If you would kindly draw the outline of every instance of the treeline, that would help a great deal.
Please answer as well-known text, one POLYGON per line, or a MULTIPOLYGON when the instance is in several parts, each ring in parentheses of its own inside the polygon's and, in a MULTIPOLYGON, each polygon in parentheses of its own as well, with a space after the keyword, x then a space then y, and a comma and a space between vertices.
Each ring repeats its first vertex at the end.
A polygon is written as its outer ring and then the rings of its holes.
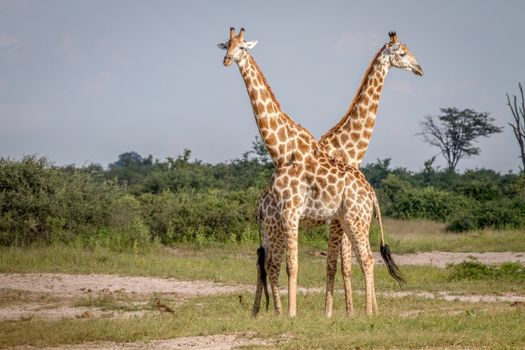
MULTIPOLYGON (((60 167, 52 165, 47 159, 30 156, 20 160, 0 159, 0 244, 5 246, 60 241, 91 245, 101 245, 117 249, 143 249, 153 242, 166 243, 185 241, 201 244, 210 241, 250 241, 258 239, 258 231, 254 216, 256 201, 269 180, 273 170, 271 163, 255 142, 253 151, 247 152, 240 158, 225 163, 209 164, 191 158, 191 152, 187 150, 177 157, 161 161, 132 152, 122 154, 106 170, 97 164, 81 167, 70 166, 60 167)), ((362 170, 377 192, 385 216, 404 219, 424 218, 446 222, 448 230, 458 232, 489 227, 500 229, 525 227, 525 202, 521 196, 525 178, 516 174, 500 174, 491 170, 471 170, 461 174, 434 168, 430 160, 422 172, 414 172, 401 168, 390 169, 390 160, 386 159, 364 166, 362 170)))

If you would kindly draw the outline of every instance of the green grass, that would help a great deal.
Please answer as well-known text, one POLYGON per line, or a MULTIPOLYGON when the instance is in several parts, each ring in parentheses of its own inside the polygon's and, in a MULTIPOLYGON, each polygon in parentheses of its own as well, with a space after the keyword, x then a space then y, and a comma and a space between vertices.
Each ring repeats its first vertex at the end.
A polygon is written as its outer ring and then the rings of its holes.
MULTIPOLYGON (((212 247, 201 249, 188 246, 179 248, 174 251, 163 248, 137 255, 130 252, 122 252, 118 253, 102 248, 91 250, 65 246, 33 247, 24 249, 8 248, 0 249, 0 272, 48 272, 82 274, 101 273, 137 276, 152 276, 176 278, 182 280, 208 280, 218 282, 236 284, 255 284, 255 254, 253 247, 232 245, 224 247, 212 247)), ((425 266, 402 266, 401 268, 409 283, 401 290, 421 291, 438 291, 445 290, 460 293, 499 293, 510 292, 521 293, 525 292, 525 284, 511 275, 504 278, 472 281, 450 278, 451 271, 444 269, 425 266)), ((300 253, 299 270, 299 282, 300 286, 325 288, 325 257, 313 256, 311 248, 303 247, 300 253)), ((389 275, 384 267, 379 266, 375 270, 376 286, 378 291, 396 291, 401 289, 389 275)), ((354 264, 352 281, 355 289, 363 289, 363 278, 358 265, 354 264)), ((283 264, 281 274, 281 285, 286 286, 286 272, 283 264)), ((342 286, 341 275, 337 274, 336 286, 342 286)))
POLYGON ((523 231, 517 230, 492 230, 488 229, 479 231, 474 231, 466 233, 451 233, 444 231, 445 224, 422 219, 403 221, 404 220, 384 219, 384 226, 387 242, 392 248, 395 253, 402 254, 418 252, 437 251, 460 252, 501 252, 505 251, 518 252, 525 252, 525 235, 523 231))
POLYGON ((3 335, 0 346, 5 348, 16 345, 47 346, 79 343, 89 341, 105 341, 126 342, 173 338, 183 336, 254 332, 255 336, 266 339, 280 339, 284 334, 287 341, 279 344, 283 349, 348 348, 375 349, 380 348, 423 348, 464 347, 519 348, 525 347, 525 313, 523 307, 515 307, 502 303, 468 303, 427 300, 413 297, 400 299, 378 298, 381 316, 373 317, 364 317, 362 302, 358 299, 356 303, 356 316, 349 318, 343 316, 342 300, 337 300, 334 317, 330 320, 323 317, 323 298, 321 294, 300 295, 298 299, 299 310, 297 318, 292 320, 285 317, 276 318, 272 312, 264 312, 256 320, 250 317, 249 304, 254 296, 247 293, 243 295, 246 304, 240 305, 236 295, 192 299, 177 309, 174 315, 157 315, 131 319, 99 319, 47 321, 37 320, 14 322, 0 322, 0 331, 3 335))
MULTIPOLYGON (((125 311, 152 310, 145 317, 125 319, 112 318, 68 319, 56 321, 35 319, 0 322, 0 349, 17 345, 44 346, 99 341, 123 342, 168 339, 183 336, 253 332, 255 337, 277 340, 285 337, 287 341, 275 345, 281 348, 299 349, 354 348, 366 349, 387 348, 485 348, 506 349, 525 348, 525 306, 521 304, 499 303, 468 303, 410 296, 401 299, 385 297, 383 293, 395 291, 433 292, 444 291, 453 294, 496 294, 513 293, 525 295, 524 268, 518 264, 506 264, 493 268, 476 262, 466 262, 445 269, 421 266, 401 266, 409 283, 401 289, 382 267, 377 267, 375 277, 380 315, 376 317, 364 317, 363 277, 356 264, 353 269, 354 304, 356 315, 350 319, 344 316, 343 293, 336 293, 334 303, 334 317, 326 320, 323 315, 324 293, 313 293, 298 296, 298 318, 291 320, 286 317, 276 318, 272 311, 263 313, 255 320, 249 316, 254 293, 242 293, 244 302, 240 305, 238 295, 217 296, 191 299, 182 303, 174 299, 161 299, 162 303, 173 307, 175 315, 156 313, 154 295, 140 303, 131 296, 123 294, 99 294, 75 300, 73 305, 125 311)), ((255 244, 216 244, 201 248, 189 245, 179 245, 175 248, 154 247, 137 254, 132 251, 116 252, 103 248, 88 249, 73 245, 32 246, 24 248, 0 248, 0 272, 10 272, 104 273, 137 276, 173 277, 182 280, 207 280, 236 284, 255 284, 255 244)), ((394 252, 427 250, 478 251, 524 250, 525 235, 514 231, 485 231, 459 235, 442 233, 442 225, 427 221, 409 222, 387 220, 385 226, 394 252), (491 246, 478 249, 482 243, 491 246), (509 241, 515 249, 509 249, 509 241)), ((305 239, 300 245, 299 282, 301 286, 325 288, 325 257, 315 256, 314 252, 327 247, 324 241, 305 239)), ((0 306, 33 301, 54 302, 49 295, 38 295, 16 290, 0 289, 0 306)), ((281 285, 286 286, 286 273, 283 265, 281 275, 281 285)), ((337 274, 336 288, 342 288, 341 276, 337 274)), ((286 311, 287 299, 283 294, 283 306, 286 311)))

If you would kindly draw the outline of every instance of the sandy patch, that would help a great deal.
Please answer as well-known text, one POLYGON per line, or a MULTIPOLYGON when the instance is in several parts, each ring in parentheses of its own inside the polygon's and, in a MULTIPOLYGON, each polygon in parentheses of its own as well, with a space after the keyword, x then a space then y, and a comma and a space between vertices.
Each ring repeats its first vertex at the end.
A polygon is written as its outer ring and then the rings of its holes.
POLYGON ((0 274, 0 287, 5 288, 52 294, 57 297, 74 297, 99 292, 117 292, 147 296, 157 293, 163 294, 174 294, 184 297, 202 296, 240 292, 254 289, 254 287, 238 285, 234 286, 206 281, 181 281, 169 278, 120 276, 103 274, 81 275, 41 273, 16 274, 0 274))
MULTIPOLYGON (((105 342, 90 343, 71 345, 65 345, 57 347, 38 348, 39 349, 56 350, 110 350, 145 349, 172 350, 184 349, 201 350, 224 350, 233 349, 241 346, 254 345, 269 345, 273 343, 272 341, 254 338, 248 334, 234 335, 219 335, 205 336, 183 337, 174 339, 146 342, 121 343, 105 342)), ((21 350, 37 349, 37 348, 28 346, 20 346, 12 349, 21 350)))
POLYGON ((152 313, 155 311, 148 311, 144 310, 134 311, 104 310, 99 308, 80 306, 76 306, 42 303, 26 303, 22 304, 5 306, 0 308, 0 321, 11 320, 29 320, 35 318, 42 318, 52 320, 58 320, 64 318, 76 318, 80 319, 97 318, 124 318, 141 317, 148 313, 152 313))

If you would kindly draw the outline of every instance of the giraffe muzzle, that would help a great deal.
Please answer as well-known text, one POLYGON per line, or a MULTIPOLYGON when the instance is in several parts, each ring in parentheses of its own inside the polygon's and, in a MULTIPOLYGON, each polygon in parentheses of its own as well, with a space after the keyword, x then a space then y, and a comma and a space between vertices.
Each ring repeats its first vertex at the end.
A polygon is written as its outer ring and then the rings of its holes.
POLYGON ((412 67, 412 71, 417 75, 419 76, 423 76, 424 74, 422 69, 420 65, 419 64, 412 67))
POLYGON ((228 66, 232 64, 233 60, 232 56, 230 55, 228 55, 224 57, 223 64, 224 66, 228 66))

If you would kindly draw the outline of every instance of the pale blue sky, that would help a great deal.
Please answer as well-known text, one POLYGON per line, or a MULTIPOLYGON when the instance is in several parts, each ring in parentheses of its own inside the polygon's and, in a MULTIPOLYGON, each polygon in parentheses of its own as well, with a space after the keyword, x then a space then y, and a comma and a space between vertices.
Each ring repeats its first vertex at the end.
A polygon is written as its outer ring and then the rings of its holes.
MULTIPOLYGON (((346 110, 374 53, 387 41, 387 31, 396 30, 401 41, 408 45, 425 71, 423 78, 401 70, 392 70, 387 78, 381 99, 376 126, 365 163, 390 156, 394 165, 420 170, 424 161, 439 152, 415 136, 425 115, 438 113, 440 107, 470 108, 491 113, 498 125, 506 125, 511 119, 504 93, 517 93, 517 82, 525 82, 525 36, 522 22, 525 11, 525 1, 263 1, 160 1, 0 0, 0 156, 19 158, 26 154, 44 155, 59 165, 74 163, 78 165, 94 162, 106 166, 124 152, 133 151, 161 159, 181 153, 184 148, 192 149, 194 157, 207 162, 223 161, 238 157, 248 149, 257 132, 248 98, 237 67, 222 67, 223 52, 215 44, 228 40, 228 27, 246 27, 246 39, 260 41, 252 52, 285 111, 318 137, 336 123, 346 110)), ((504 132, 481 142, 481 156, 461 162, 459 169, 485 167, 505 172, 519 167, 518 146, 507 126, 504 132)))

